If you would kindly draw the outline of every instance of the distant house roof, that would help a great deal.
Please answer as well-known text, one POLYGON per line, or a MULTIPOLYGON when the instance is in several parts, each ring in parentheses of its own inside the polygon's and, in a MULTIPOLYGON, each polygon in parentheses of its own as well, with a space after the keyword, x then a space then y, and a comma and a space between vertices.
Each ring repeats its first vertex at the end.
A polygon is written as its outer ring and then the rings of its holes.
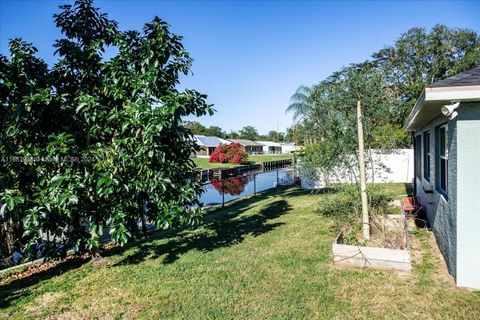
POLYGON ((236 143, 238 143, 242 145, 243 146, 262 146, 263 148, 263 145, 254 141, 243 139, 229 139, 229 141, 236 143))
POLYGON ((446 87, 461 86, 465 86, 480 85, 480 66, 475 68, 465 71, 453 76, 436 82, 428 87, 446 87))
POLYGON ((414 131, 420 128, 442 114, 441 111, 442 106, 456 102, 463 102, 480 101, 480 67, 476 67, 443 80, 440 80, 425 88, 421 94, 407 119, 405 123, 404 129, 408 131, 414 131))
POLYGON ((277 142, 269 141, 257 141, 255 142, 262 144, 260 145, 266 146, 281 147, 281 144, 277 142))
POLYGON ((196 141, 199 146, 212 147, 216 147, 223 144, 229 144, 231 143, 227 140, 222 139, 214 136, 208 136, 196 135, 194 136, 196 140, 196 141))

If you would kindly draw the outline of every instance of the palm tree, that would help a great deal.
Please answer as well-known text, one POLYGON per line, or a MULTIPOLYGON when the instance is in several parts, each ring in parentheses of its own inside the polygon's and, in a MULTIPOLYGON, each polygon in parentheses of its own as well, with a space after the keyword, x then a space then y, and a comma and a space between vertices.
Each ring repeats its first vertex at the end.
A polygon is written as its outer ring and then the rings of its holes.
POLYGON ((294 121, 299 121, 306 118, 311 112, 313 108, 313 105, 311 100, 312 88, 303 85, 298 87, 296 91, 290 99, 290 105, 287 107, 286 112, 292 112, 294 121))

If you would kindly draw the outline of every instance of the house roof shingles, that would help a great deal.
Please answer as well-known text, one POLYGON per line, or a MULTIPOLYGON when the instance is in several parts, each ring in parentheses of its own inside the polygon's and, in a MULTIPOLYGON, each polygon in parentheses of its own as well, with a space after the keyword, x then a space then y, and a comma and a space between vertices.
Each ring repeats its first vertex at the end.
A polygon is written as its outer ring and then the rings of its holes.
POLYGON ((429 87, 433 88, 438 87, 444 87, 465 86, 469 86, 480 85, 480 66, 460 73, 453 76, 436 82, 429 86, 429 87))

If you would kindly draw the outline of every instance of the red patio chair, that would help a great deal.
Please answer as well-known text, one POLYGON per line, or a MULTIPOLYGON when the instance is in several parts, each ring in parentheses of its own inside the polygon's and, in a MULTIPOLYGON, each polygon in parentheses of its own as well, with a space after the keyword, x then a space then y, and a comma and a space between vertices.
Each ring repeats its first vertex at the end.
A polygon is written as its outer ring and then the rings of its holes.
POLYGON ((411 194, 410 196, 402 198, 401 207, 404 214, 409 215, 415 215, 420 211, 421 211, 423 207, 417 202, 415 197, 411 194))

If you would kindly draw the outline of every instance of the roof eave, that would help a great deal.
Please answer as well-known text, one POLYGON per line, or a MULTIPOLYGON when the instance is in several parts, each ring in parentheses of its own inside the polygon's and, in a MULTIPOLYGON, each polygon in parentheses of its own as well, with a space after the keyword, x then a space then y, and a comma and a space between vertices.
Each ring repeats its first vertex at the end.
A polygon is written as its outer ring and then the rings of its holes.
MULTIPOLYGON (((425 105, 432 103, 438 104, 443 103, 447 104, 457 102, 480 101, 480 85, 471 86, 429 87, 425 88, 416 103, 406 121, 404 126, 404 130, 409 131, 415 131, 423 124, 415 122, 424 109, 425 105)), ((440 110, 438 110, 439 114, 440 110)))
POLYGON ((413 131, 411 127, 416 116, 419 113, 423 106, 425 102, 426 90, 424 89, 417 100, 405 123, 404 128, 405 131, 413 131))

